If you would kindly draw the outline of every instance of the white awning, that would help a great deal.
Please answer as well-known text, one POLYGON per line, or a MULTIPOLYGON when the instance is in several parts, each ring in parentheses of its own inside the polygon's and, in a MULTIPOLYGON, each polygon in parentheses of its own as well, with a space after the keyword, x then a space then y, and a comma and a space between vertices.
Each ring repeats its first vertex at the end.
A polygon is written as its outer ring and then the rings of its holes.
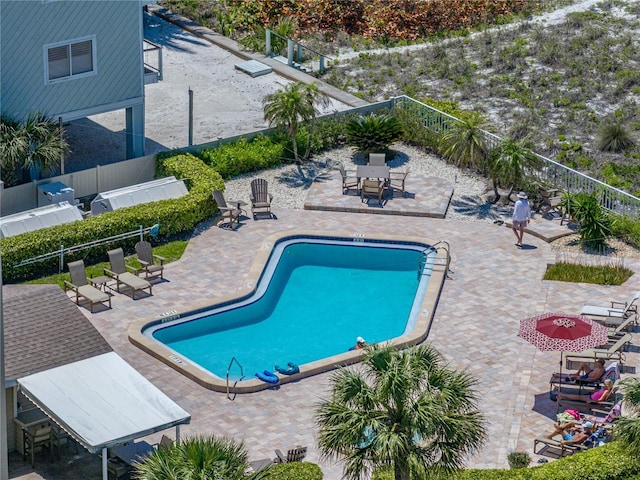
POLYGON ((137 438, 181 424, 190 423, 190 415, 158 389, 114 352, 101 355, 24 377, 17 380, 21 389, 32 401, 90 452, 97 453, 103 448, 110 448, 137 438))

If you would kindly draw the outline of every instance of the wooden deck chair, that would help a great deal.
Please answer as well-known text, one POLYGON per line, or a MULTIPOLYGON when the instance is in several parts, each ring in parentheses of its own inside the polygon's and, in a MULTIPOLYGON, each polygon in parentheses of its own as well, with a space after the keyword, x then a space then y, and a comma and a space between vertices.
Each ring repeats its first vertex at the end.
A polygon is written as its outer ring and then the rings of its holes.
POLYGON ((93 308, 95 304, 100 303, 108 302, 108 307, 111 308, 111 296, 105 292, 100 290, 89 283, 86 276, 85 266, 83 260, 78 260, 67 264, 70 273, 71 281, 64 281, 64 291, 72 290, 75 294, 75 300, 77 305, 79 305, 80 298, 84 298, 89 302, 90 310, 93 314, 93 308))
POLYGON ((118 248, 113 250, 108 251, 108 255, 111 269, 104 269, 105 275, 106 275, 116 280, 116 289, 119 293, 121 284, 132 289, 132 298, 135 299, 136 292, 147 289, 149 290, 149 295, 152 295, 152 284, 146 280, 139 277, 127 270, 131 270, 135 272, 135 269, 126 265, 122 248, 118 248))
POLYGON ((268 181, 259 178, 252 180, 250 185, 251 187, 250 199, 251 203, 251 211, 254 219, 258 213, 266 213, 272 216, 271 209, 271 203, 273 199, 273 195, 268 192, 268 181))
POLYGON ((611 301, 609 306, 584 305, 580 314, 595 317, 600 317, 604 318, 609 317, 625 318, 629 316, 637 314, 637 308, 636 303, 640 296, 640 292, 636 292, 634 296, 626 302, 621 302, 611 301))
POLYGON ((401 192, 403 197, 405 192, 405 181, 409 173, 408 167, 405 171, 401 172, 390 172, 390 177, 388 187, 392 190, 401 192))
POLYGON ((168 449, 172 447, 174 443, 173 439, 163 434, 160 441, 158 445, 158 450, 168 449))
POLYGON ((215 224, 223 224, 227 219, 229 228, 233 230, 234 224, 238 225, 241 212, 242 210, 228 206, 224 197, 223 192, 215 189, 212 193, 213 198, 217 206, 221 213, 221 216, 216 220, 215 224))
POLYGON ((338 167, 342 178, 342 193, 348 192, 349 189, 353 189, 360 190, 360 179, 356 175, 356 171, 347 171, 341 163, 338 167))
POLYGON ((369 163, 368 161, 369 166, 386 166, 386 154, 382 153, 370 153, 369 156, 369 163))
POLYGON ((145 278, 159 274, 161 279, 163 279, 163 273, 165 258, 152 253, 152 247, 150 243, 146 241, 138 241, 135 246, 135 250, 139 261, 142 266, 141 272, 145 272, 145 278), (159 262, 159 264, 155 262, 159 262))
POLYGON ((278 449, 275 450, 276 455, 276 459, 274 459, 274 463, 283 463, 300 462, 306 457, 307 451, 307 447, 296 446, 295 448, 288 450, 287 454, 285 455, 278 449))

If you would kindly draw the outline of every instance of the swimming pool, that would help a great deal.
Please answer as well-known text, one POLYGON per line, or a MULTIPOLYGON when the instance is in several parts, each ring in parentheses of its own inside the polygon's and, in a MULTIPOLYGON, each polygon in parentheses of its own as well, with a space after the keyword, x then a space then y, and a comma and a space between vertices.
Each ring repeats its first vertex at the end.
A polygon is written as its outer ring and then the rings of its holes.
POLYGON ((433 308, 425 308, 426 292, 440 290, 441 280, 433 284, 433 274, 440 272, 442 263, 437 251, 424 241, 333 236, 295 235, 282 236, 266 242, 268 255, 262 254, 262 272, 255 282, 246 282, 250 292, 246 295, 191 312, 171 312, 163 318, 145 322, 129 332, 131 341, 209 388, 226 391, 228 374, 230 382, 241 380, 238 364, 242 365, 245 379, 236 385, 236 391, 252 391, 269 386, 253 378, 255 371, 272 370, 275 364, 286 367, 287 361, 300 365, 301 373, 296 378, 357 361, 362 353, 348 351, 360 334, 370 342, 405 342, 425 337, 427 332, 415 327, 425 317, 431 318, 433 308), (232 357, 236 361, 229 370, 232 357))

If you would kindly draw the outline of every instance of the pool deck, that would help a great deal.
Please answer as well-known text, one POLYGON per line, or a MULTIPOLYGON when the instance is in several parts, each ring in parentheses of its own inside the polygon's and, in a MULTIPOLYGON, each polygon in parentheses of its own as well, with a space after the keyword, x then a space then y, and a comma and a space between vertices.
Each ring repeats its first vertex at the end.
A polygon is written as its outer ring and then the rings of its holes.
MULTIPOLYGON (((548 396, 548 376, 558 368, 559 354, 539 351, 516 336, 520 319, 547 311, 576 313, 584 303, 607 304, 611 299, 626 300, 638 289, 634 281, 618 287, 542 281, 546 265, 555 261, 556 255, 545 241, 527 234, 523 249, 516 248, 511 231, 488 221, 467 221, 393 215, 371 215, 301 210, 278 210, 276 219, 244 220, 235 232, 204 224, 192 238, 182 259, 165 267, 165 280, 154 284, 154 296, 134 300, 123 294, 114 295, 112 309, 91 313, 82 307, 83 312, 123 358, 192 415, 192 423, 182 429, 184 435, 198 433, 230 436, 245 442, 252 460, 274 456, 274 448, 284 449, 298 444, 310 447, 307 460, 321 464, 325 480, 341 479, 341 465, 320 461, 313 418, 314 404, 329 393, 328 384, 329 374, 321 374, 271 390, 241 395, 231 402, 226 396, 203 388, 131 344, 127 336, 128 327, 138 319, 175 309, 187 309, 195 302, 216 301, 243 288, 256 254, 264 238, 277 232, 304 229, 365 235, 411 235, 450 242, 452 258, 450 278, 445 282, 428 339, 455 368, 465 369, 477 376, 482 394, 481 409, 486 415, 488 440, 480 452, 467 462, 467 466, 482 468, 507 468, 507 454, 517 449, 532 452, 534 437, 549 430, 556 408, 548 396)), ((628 259, 623 264, 635 271, 640 270, 640 261, 628 259)), ((637 365, 638 353, 628 352, 626 365, 637 365)), ((34 473, 18 476, 12 473, 11 478, 32 479, 45 478, 34 473)))

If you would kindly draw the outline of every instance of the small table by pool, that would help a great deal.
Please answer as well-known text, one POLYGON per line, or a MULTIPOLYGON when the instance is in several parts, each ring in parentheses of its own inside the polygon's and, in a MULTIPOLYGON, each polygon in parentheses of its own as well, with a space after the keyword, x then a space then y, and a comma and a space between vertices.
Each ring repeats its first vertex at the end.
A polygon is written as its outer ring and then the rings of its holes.
POLYGON ((388 189, 388 185, 390 177, 390 168, 387 166, 378 166, 362 165, 358 165, 356 170, 356 174, 359 185, 362 178, 377 179, 384 181, 384 189, 383 196, 388 189))
POLYGON ((152 445, 145 441, 138 442, 134 442, 111 449, 111 453, 128 465, 132 465, 150 455, 156 449, 152 445))
POLYGON ((243 213, 244 215, 248 217, 248 214, 246 210, 240 207, 248 205, 247 204, 247 202, 240 200, 228 200, 227 203, 243 213))
POLYGON ((105 291, 108 286, 108 281, 109 283, 112 279, 112 278, 105 276, 100 276, 92 278, 88 278, 89 282, 94 286, 99 289, 105 291))

